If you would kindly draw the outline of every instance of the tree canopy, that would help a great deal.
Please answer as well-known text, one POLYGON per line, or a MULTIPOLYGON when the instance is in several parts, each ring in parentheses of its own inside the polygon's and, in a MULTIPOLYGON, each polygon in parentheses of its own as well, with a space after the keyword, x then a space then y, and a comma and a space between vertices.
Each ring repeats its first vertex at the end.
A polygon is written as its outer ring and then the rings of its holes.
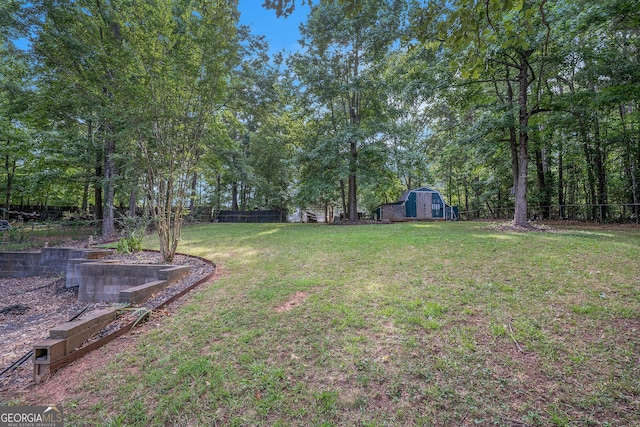
POLYGON ((301 48, 296 52, 271 55, 264 39, 240 24, 236 0, 164 0, 156 2, 32 1, 10 0, 0 5, 0 138, 1 154, 0 197, 5 208, 29 205, 63 205, 94 214, 101 222, 104 236, 114 234, 116 216, 145 213, 152 218, 167 260, 175 253, 183 217, 233 210, 314 208, 338 213, 355 222, 383 203, 396 201, 403 191, 426 185, 436 188, 468 218, 500 216, 524 227, 531 218, 638 220, 640 197, 640 63, 638 59, 640 14, 637 2, 626 0, 466 0, 417 2, 372 0, 326 1, 265 0, 263 5, 284 19, 299 5, 310 4, 309 15, 301 27, 301 48), (18 49, 14 41, 28 38, 28 48, 18 49))

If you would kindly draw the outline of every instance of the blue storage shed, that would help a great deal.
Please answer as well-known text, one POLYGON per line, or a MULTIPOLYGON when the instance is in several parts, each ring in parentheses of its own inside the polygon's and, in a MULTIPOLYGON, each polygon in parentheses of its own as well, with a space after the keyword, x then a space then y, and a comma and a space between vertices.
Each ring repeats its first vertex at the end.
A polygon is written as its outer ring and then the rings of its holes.
POLYGON ((426 187, 421 187, 404 193, 398 202, 381 205, 377 208, 375 214, 376 218, 380 220, 387 219, 391 221, 416 220, 458 220, 458 207, 448 205, 444 200, 439 191, 426 187))

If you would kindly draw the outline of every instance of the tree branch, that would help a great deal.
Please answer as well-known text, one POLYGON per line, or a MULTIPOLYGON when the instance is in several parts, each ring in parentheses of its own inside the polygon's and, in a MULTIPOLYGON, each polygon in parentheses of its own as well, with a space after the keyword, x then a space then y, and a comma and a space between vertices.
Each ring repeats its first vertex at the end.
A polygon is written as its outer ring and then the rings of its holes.
POLYGON ((512 63, 496 59, 490 59, 490 61, 500 65, 502 65, 516 69, 520 70, 521 68, 519 64, 515 61, 512 63))
POLYGON ((487 20, 489 24, 494 31, 496 31, 496 29, 490 17, 489 10, 489 6, 490 0, 485 0, 485 11, 487 20))

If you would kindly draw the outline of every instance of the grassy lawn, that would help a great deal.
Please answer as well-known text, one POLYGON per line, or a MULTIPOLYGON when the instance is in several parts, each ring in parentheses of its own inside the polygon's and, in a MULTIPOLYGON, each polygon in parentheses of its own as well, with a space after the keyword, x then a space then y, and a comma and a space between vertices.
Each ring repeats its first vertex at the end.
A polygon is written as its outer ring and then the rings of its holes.
POLYGON ((179 312, 137 338, 137 346, 77 385, 75 398, 64 402, 68 424, 161 425, 305 425, 562 426, 640 426, 640 229, 564 229, 556 233, 515 233, 490 230, 487 223, 462 222, 351 226, 284 224, 216 224, 185 227, 180 252, 207 257, 222 266, 225 276, 195 292, 179 312))

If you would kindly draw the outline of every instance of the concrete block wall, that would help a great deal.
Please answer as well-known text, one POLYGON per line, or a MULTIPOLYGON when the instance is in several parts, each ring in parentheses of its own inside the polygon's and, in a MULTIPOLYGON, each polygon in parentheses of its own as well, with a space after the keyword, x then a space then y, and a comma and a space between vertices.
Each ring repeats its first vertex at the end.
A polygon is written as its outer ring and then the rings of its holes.
POLYGON ((102 329, 116 318, 116 309, 106 309, 91 312, 82 316, 76 320, 62 324, 50 330, 50 334, 49 338, 34 345, 33 361, 34 367, 34 382, 39 383, 50 374, 50 365, 75 351, 86 341, 102 329))
POLYGON ((190 266, 181 266, 146 264, 116 264, 105 262, 87 262, 74 265, 74 282, 79 284, 78 298, 79 302, 120 302, 120 292, 125 289, 142 285, 149 282, 166 281, 168 285, 190 273, 190 266))
POLYGON ((157 276, 159 280, 165 280, 170 284, 175 282, 187 276, 190 272, 190 268, 185 268, 185 266, 169 266, 169 268, 163 269, 158 271, 158 275, 157 276))
POLYGON ((158 292, 168 286, 168 282, 164 280, 149 282, 142 285, 131 287, 120 291, 119 296, 119 302, 132 305, 135 304, 139 304, 147 300, 152 295, 158 292))
MULTIPOLYGON (((148 264, 120 264, 112 260, 102 260, 113 252, 105 249, 45 248, 39 253, 10 252, 0 253, 0 277, 17 277, 66 275, 66 287, 79 287, 78 298, 79 302, 120 302, 120 292, 125 289, 140 286, 150 282, 163 281, 168 285, 177 281, 188 275, 190 271, 190 266, 183 266, 148 264)), ((134 298, 135 302, 139 302, 145 292, 137 293, 134 298)))
MULTIPOLYGON (((69 258, 67 262, 66 279, 65 287, 69 288, 79 286, 82 280, 83 280, 83 276, 80 271, 80 265, 89 262, 95 262, 96 258, 96 253, 91 252, 91 253, 86 254, 86 258, 81 255, 81 257, 77 257, 69 258)), ((113 260, 101 260, 100 263, 117 263, 117 261, 113 260)))
POLYGON ((41 270, 43 274, 41 275, 53 275, 64 274, 66 270, 66 264, 69 254, 72 249, 66 248, 43 248, 41 251, 40 262, 41 270))
POLYGON ((72 258, 79 259, 95 259, 109 255, 113 251, 100 249, 87 249, 59 248, 54 247, 50 248, 44 248, 38 253, 12 252, 0 252, 0 277, 18 278, 36 276, 47 276, 64 275, 68 270, 67 261, 72 258))
POLYGON ((9 278, 18 278, 43 275, 41 273, 42 269, 40 265, 40 253, 4 252, 0 254, 0 277, 9 278))

